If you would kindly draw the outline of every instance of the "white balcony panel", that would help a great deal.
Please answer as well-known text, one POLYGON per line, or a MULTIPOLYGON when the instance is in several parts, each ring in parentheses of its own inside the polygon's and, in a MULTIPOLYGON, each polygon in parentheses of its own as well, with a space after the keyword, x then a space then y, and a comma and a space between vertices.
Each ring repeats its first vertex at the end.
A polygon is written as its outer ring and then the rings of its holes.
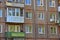
POLYGON ((13 22, 20 23, 24 23, 24 17, 12 16, 7 16, 7 20, 5 21, 9 22, 13 22))
POLYGON ((12 2, 14 3, 10 2, 6 2, 6 6, 11 6, 15 7, 13 6, 18 7, 24 7, 24 4, 22 3, 16 3, 12 2))
POLYGON ((58 12, 60 12, 60 6, 58 6, 58 12))

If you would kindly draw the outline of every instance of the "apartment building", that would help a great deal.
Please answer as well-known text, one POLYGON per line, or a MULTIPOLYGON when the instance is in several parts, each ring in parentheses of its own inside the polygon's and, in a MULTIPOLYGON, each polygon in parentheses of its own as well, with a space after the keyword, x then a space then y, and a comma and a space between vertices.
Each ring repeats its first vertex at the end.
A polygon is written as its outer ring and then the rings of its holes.
POLYGON ((0 40, 60 40, 60 23, 59 25, 60 21, 60 0, 0 0, 0 40))

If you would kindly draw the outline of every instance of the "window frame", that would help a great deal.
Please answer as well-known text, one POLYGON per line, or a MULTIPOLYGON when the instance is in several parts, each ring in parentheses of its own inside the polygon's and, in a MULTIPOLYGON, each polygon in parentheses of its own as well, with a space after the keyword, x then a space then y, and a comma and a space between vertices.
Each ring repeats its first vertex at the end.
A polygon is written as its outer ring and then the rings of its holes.
POLYGON ((43 20, 44 20, 44 13, 42 12, 40 12, 38 16, 38 19, 43 20))
POLYGON ((32 0, 30 0, 29 4, 27 4, 27 1, 25 0, 25 5, 30 5, 32 4, 32 0))
POLYGON ((22 17, 24 16, 24 8, 22 11, 23 11, 23 15, 21 16, 21 10, 18 8, 11 8, 7 8, 7 16, 13 16, 13 12, 11 10, 11 15, 9 15, 9 9, 13 10, 14 9, 15 11, 14 17, 15 16, 17 16, 17 11, 16 10, 18 9, 19 11, 18 15, 19 13, 18 17, 22 17))
POLYGON ((25 25, 25 32, 27 33, 32 33, 32 28, 33 27, 29 26, 28 24, 26 27, 25 25), (27 26, 28 27, 28 31, 27 28, 27 26), (31 29, 29 29, 30 27, 31 27, 31 29), (27 30, 27 31, 26 32, 26 30, 27 30), (30 32, 30 31, 31 31, 31 32, 30 32))
POLYGON ((55 21, 56 19, 56 14, 52 14, 54 13, 50 14, 50 19, 51 19, 55 21))
POLYGON ((8 32, 21 32, 20 27, 20 25, 14 25, 8 25, 8 32), (19 29, 17 30, 16 31, 16 26, 19 26, 19 29), (13 26, 14 28, 14 30, 11 30, 11 27, 13 26))
POLYGON ((26 18, 28 19, 32 19, 32 15, 33 16, 32 12, 26 12, 26 18), (31 16, 30 17, 30 15, 31 15, 31 16))
POLYGON ((52 34, 57 34, 57 29, 57 27, 56 27, 51 26, 50 28, 50 33, 52 34), (51 27, 53 28, 51 31, 51 27), (56 30, 53 29, 55 28, 56 30), (54 32, 55 31, 56 31, 56 33, 54 32), (53 31, 54 33, 52 33, 53 31))
POLYGON ((44 1, 42 0, 40 0, 40 3, 39 4, 41 5, 38 5, 38 0, 37 1, 37 6, 45 6, 44 5, 44 1), (42 2, 41 2, 41 1, 42 1, 42 2), (41 4, 42 3, 42 5, 41 4))
POLYGON ((51 0, 53 1, 49 2, 49 7, 56 7, 55 6, 55 0, 51 0), (54 3, 54 6, 53 5, 54 3))
POLYGON ((43 26, 38 27, 38 32, 39 34, 45 34, 45 27, 43 26), (39 31, 39 30, 41 30, 39 31), (43 31, 44 30, 44 32, 43 31), (40 32, 40 31, 42 31, 40 32))

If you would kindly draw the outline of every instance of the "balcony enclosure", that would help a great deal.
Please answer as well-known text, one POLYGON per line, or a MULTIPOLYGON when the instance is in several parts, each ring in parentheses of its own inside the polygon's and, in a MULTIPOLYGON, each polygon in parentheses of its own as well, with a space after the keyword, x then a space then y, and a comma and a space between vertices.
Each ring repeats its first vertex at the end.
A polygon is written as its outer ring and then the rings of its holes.
POLYGON ((22 8, 7 8, 7 11, 6 22, 13 22, 20 23, 24 23, 24 9, 22 8))

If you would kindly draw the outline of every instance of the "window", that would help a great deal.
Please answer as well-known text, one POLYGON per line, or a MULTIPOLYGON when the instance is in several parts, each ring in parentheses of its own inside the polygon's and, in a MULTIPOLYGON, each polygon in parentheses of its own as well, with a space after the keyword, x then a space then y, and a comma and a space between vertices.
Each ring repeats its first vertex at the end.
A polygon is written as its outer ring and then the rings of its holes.
POLYGON ((15 38, 12 40, 24 40, 24 38, 15 38))
POLYGON ((53 14, 50 14, 50 20, 53 19, 51 20, 55 20, 56 17, 55 14, 51 13, 53 14))
POLYGON ((60 11, 58 15, 59 17, 60 19, 60 11))
POLYGON ((8 0, 8 2, 22 2, 22 0, 8 0))
POLYGON ((32 33, 32 27, 28 25, 26 26, 25 27, 25 32, 28 33, 32 33))
POLYGON ((31 5, 31 0, 25 0, 25 4, 27 5, 31 5))
POLYGON ((50 0, 49 5, 49 7, 55 7, 55 1, 54 0, 50 0))
POLYGON ((43 0, 37 0, 37 6, 43 6, 44 5, 43 2, 44 4, 43 0))
POLYGON ((14 2, 14 0, 8 0, 8 2, 14 2))
POLYGON ((2 33, 2 25, 0 25, 0 33, 2 33))
POLYGON ((7 16, 23 16, 23 9, 15 8, 7 8, 7 16))
POLYGON ((9 32, 20 32, 20 26, 18 25, 8 25, 9 30, 8 28, 9 32))
POLYGON ((2 9, 0 9, 0 17, 2 17, 2 9))
POLYGON ((40 20, 44 20, 44 14, 43 13, 39 13, 38 17, 40 20))
POLYGON ((32 13, 30 12, 26 12, 26 18, 32 19, 32 13))
POLYGON ((49 28, 51 29, 51 34, 56 34, 57 33, 57 29, 58 28, 54 27, 49 28))
POLYGON ((42 25, 42 27, 38 27, 38 33, 41 34, 45 34, 45 29, 42 25))

